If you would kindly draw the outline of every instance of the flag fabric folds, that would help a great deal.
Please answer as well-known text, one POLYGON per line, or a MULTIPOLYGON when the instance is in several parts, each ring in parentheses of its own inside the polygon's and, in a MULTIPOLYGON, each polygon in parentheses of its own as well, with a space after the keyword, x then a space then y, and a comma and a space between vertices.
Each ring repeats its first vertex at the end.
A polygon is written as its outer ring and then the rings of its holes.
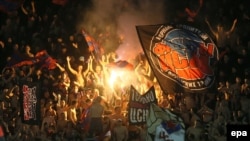
POLYGON ((109 67, 115 69, 122 69, 129 70, 133 70, 134 68, 133 64, 130 63, 124 60, 120 60, 118 61, 109 63, 108 66, 109 67))
POLYGON ((162 89, 166 94, 171 93, 183 93, 187 92, 191 93, 195 93, 212 91, 213 89, 215 78, 213 66, 218 59, 218 52, 217 48, 215 44, 212 40, 207 34, 196 28, 188 25, 182 24, 166 24, 162 25, 154 25, 138 26, 136 27, 139 38, 144 52, 148 60, 152 70, 162 89))
POLYGON ((101 59, 101 55, 103 54, 103 50, 98 42, 84 30, 82 30, 82 33, 88 45, 88 49, 90 53, 96 57, 96 59, 101 59))
POLYGON ((22 84, 20 86, 20 101, 21 111, 20 109, 21 118, 22 122, 26 124, 33 125, 40 125, 41 123, 41 118, 40 99, 40 87, 39 83, 31 82, 22 82, 22 84))
POLYGON ((26 65, 38 65, 40 69, 45 68, 50 70, 51 69, 55 69, 56 67, 56 60, 51 57, 47 52, 46 50, 42 50, 42 51, 36 53, 35 57, 31 57, 27 58, 20 54, 16 54, 12 55, 11 60, 7 63, 6 67, 20 67, 26 65))
POLYGON ((22 54, 18 52, 14 52, 13 55, 12 54, 10 61, 9 59, 5 67, 20 67, 26 65, 32 65, 38 62, 38 60, 36 58, 32 57, 27 57, 22 54))
POLYGON ((154 87, 152 86, 146 93, 142 94, 140 94, 131 84, 130 95, 128 107, 129 107, 128 116, 128 118, 130 125, 141 125, 146 123, 146 119, 148 115, 149 111, 149 107, 150 103, 154 103, 157 104, 157 100, 154 87))
POLYGON ((152 103, 151 105, 150 103, 149 113, 147 119, 146 126, 147 124, 147 141, 160 141, 165 140, 184 141, 185 139, 185 126, 183 120, 175 114, 170 111, 167 109, 163 109, 156 105, 157 104, 152 103))
POLYGON ((39 65, 41 69, 44 68, 51 70, 51 69, 55 69, 56 67, 56 60, 51 57, 47 52, 46 50, 43 50, 39 52, 35 55, 35 58, 39 59, 38 60, 39 65))

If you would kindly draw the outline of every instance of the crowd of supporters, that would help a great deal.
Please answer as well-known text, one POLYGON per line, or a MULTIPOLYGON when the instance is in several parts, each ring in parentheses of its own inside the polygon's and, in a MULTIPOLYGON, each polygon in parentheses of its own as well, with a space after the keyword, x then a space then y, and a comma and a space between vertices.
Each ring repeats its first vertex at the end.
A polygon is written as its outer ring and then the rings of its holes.
MULTIPOLYGON (((249 105, 250 97, 250 63, 250 41, 248 37, 250 30, 247 26, 250 21, 248 10, 243 3, 238 3, 236 7, 227 9, 219 7, 208 9, 216 0, 205 3, 206 11, 201 11, 201 15, 208 13, 207 20, 198 16, 198 21, 203 20, 201 27, 206 27, 208 33, 215 39, 215 43, 219 43, 220 58, 219 62, 215 64, 216 82, 217 91, 215 93, 189 94, 180 93, 176 94, 164 94, 152 73, 146 58, 141 54, 133 60, 134 70, 118 79, 111 81, 112 71, 108 64, 117 61, 117 54, 113 52, 105 52, 100 59, 89 52, 86 42, 81 32, 75 30, 76 19, 78 12, 86 10, 86 2, 76 0, 62 7, 54 4, 34 6, 36 1, 30 1, 22 6, 19 10, 8 13, 1 14, 0 45, 1 74, 0 79, 0 126, 0 140, 4 138, 9 141, 15 140, 26 141, 40 140, 45 141, 49 140, 66 141, 94 140, 115 141, 144 141, 146 136, 146 125, 128 125, 127 111, 130 84, 134 85, 139 92, 143 94, 153 85, 156 89, 159 107, 170 109, 182 118, 186 127, 186 141, 221 141, 226 140, 226 124, 250 124, 250 109, 249 105), (41 123, 37 125, 29 125, 21 123, 20 112, 20 83, 25 81, 30 82, 38 82, 41 87, 41 123), (56 69, 41 69, 35 65, 26 65, 19 67, 5 67, 15 54, 19 54, 30 59, 40 50, 46 50, 50 56, 57 60, 56 69), (216 8, 220 10, 215 17, 211 16, 216 8), (216 30, 217 23, 221 23, 220 29, 216 30)), ((98 33, 104 41, 111 34, 107 33, 98 33)), ((227 4, 233 3, 223 1, 227 4)))

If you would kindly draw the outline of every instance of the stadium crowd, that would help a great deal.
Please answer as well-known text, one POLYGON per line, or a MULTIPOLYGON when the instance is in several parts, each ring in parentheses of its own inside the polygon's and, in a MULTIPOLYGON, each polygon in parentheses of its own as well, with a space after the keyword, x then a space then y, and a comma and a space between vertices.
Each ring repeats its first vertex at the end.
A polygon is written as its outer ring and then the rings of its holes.
MULTIPOLYGON (((216 83, 216 93, 165 94, 161 91, 160 87, 153 75, 146 59, 142 53, 133 60, 134 70, 125 76, 111 82, 111 68, 107 67, 110 63, 117 61, 117 54, 113 51, 103 53, 100 59, 90 53, 81 31, 75 30, 77 13, 86 10, 87 1, 75 0, 64 6, 55 5, 47 1, 42 5, 36 5, 36 1, 31 0, 23 4, 19 10, 1 14, 0 29, 0 58, 1 62, 0 91, 0 141, 34 141, 38 140, 45 141, 77 141, 92 140, 115 141, 145 141, 146 133, 146 125, 129 125, 127 117, 127 109, 130 85, 133 84, 139 92, 143 94, 153 85, 156 89, 159 107, 170 109, 182 118, 186 127, 186 141, 226 141, 226 124, 250 124, 250 118, 250 62, 250 45, 249 32, 250 14, 244 3, 235 3, 225 0, 213 8, 208 8, 215 4, 217 0, 208 1, 203 4, 204 9, 196 19, 201 25, 213 38, 219 49, 220 59, 215 65, 216 83), (19 86, 22 81, 33 82, 39 82, 41 89, 41 123, 37 125, 30 125, 22 123, 20 116, 20 95, 19 86), (40 50, 46 50, 50 56, 57 61, 55 69, 41 69, 35 65, 26 65, 19 67, 5 67, 16 53, 28 58, 34 57, 40 50), (128 76, 134 78, 128 80, 128 76)), ((93 33, 96 39, 105 47, 106 40, 111 40, 109 30, 104 33, 93 33)), ((121 42, 117 36, 113 42, 121 42)))

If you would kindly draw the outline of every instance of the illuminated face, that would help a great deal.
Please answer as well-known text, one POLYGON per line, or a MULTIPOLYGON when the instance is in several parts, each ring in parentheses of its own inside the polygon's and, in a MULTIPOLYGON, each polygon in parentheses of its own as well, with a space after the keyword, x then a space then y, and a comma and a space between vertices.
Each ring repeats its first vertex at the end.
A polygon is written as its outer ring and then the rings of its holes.
POLYGON ((121 108, 120 107, 116 107, 115 110, 116 113, 121 113, 121 108))
POLYGON ((62 106, 65 106, 66 104, 65 100, 62 100, 61 102, 62 106))
POLYGON ((69 38, 70 41, 74 41, 74 36, 72 35, 70 35, 69 38))
POLYGON ((28 44, 25 48, 25 49, 28 53, 30 50, 30 46, 28 44))
POLYGON ((19 46, 20 45, 16 44, 14 46, 14 50, 18 50, 19 46))
POLYGON ((241 78, 237 77, 236 78, 236 83, 240 83, 241 82, 241 78))
POLYGON ((67 48, 62 48, 62 53, 66 53, 67 52, 67 48))
POLYGON ((23 70, 21 70, 19 75, 22 76, 26 75, 25 74, 23 70))
POLYGON ((96 66, 96 70, 97 74, 99 72, 101 72, 101 66, 96 66))
POLYGON ((220 25, 218 25, 217 28, 218 31, 223 31, 223 27, 220 25))
POLYGON ((83 66, 81 65, 78 66, 78 71, 81 71, 83 68, 83 66))
POLYGON ((42 74, 41 70, 37 70, 36 74, 38 75, 42 74))

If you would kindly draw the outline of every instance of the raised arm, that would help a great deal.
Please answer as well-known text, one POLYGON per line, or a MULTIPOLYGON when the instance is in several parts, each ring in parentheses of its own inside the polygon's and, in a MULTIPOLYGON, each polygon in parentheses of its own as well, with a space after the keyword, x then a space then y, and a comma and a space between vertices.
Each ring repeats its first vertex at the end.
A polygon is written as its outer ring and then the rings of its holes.
POLYGON ((35 14, 36 10, 35 8, 35 4, 34 0, 32 0, 31 3, 32 10, 32 14, 35 14))
POLYGON ((57 62, 56 65, 60 70, 62 72, 66 71, 64 70, 66 69, 59 64, 57 62))
POLYGON ((234 30, 237 22, 237 19, 234 19, 232 26, 230 30, 226 32, 227 35, 231 34, 234 30))
POLYGON ((207 18, 205 18, 205 22, 206 22, 208 26, 210 31, 211 31, 214 36, 217 36, 217 34, 215 30, 214 31, 210 23, 207 18))
POLYGON ((20 88, 16 85, 11 88, 9 89, 8 90, 6 93, 8 95, 12 94, 10 93, 15 94, 13 93, 14 89, 20 88))
POLYGON ((77 71, 76 71, 71 67, 70 60, 71 60, 69 56, 67 56, 66 60, 67 58, 67 62, 68 68, 69 70, 72 74, 77 75, 77 71))
POLYGON ((109 63, 110 54, 109 54, 106 56, 103 55, 100 61, 99 61, 102 67, 105 78, 109 77, 108 76, 108 73, 107 66, 109 63), (105 60, 106 60, 106 61, 105 62, 105 60))
POLYGON ((22 12, 26 15, 28 15, 28 12, 24 7, 22 3, 21 8, 22 12))
POLYGON ((83 72, 83 76, 86 77, 86 75, 87 75, 89 71, 93 71, 93 67, 92 64, 93 60, 91 55, 88 60, 88 62, 87 69, 83 72))

